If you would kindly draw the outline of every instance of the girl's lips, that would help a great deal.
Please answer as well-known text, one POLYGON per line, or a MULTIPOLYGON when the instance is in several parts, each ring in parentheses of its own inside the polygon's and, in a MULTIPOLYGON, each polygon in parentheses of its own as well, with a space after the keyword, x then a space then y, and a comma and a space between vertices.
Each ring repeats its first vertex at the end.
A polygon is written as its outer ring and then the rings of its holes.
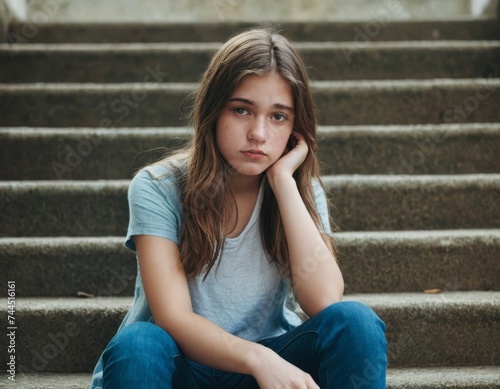
POLYGON ((256 159, 257 159, 261 158, 265 156, 265 153, 260 150, 256 150, 253 149, 249 150, 242 151, 242 154, 249 158, 256 159))

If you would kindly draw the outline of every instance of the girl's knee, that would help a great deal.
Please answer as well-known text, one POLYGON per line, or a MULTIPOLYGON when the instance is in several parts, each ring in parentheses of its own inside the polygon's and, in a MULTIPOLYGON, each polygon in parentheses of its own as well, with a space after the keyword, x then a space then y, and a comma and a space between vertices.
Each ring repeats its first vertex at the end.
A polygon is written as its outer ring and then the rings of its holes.
POLYGON ((323 315, 336 324, 348 323, 351 325, 377 325, 385 329, 385 325, 371 308, 364 304, 354 301, 341 301, 343 302, 336 303, 329 306, 318 314, 323 315))
POLYGON ((346 326, 354 331, 358 333, 368 332, 369 333, 383 333, 385 330, 385 325, 383 322, 371 308, 364 304, 352 301, 343 301, 330 305, 317 315, 323 316, 323 320, 326 320, 331 326, 338 327, 346 326))
POLYGON ((337 350, 342 350, 350 355, 362 360, 366 359, 371 361, 375 361, 382 366, 386 365, 387 342, 385 336, 385 325, 382 321, 372 309, 366 305, 358 302, 348 301, 335 303, 319 313, 324 315, 322 326, 322 331, 324 342, 337 350))

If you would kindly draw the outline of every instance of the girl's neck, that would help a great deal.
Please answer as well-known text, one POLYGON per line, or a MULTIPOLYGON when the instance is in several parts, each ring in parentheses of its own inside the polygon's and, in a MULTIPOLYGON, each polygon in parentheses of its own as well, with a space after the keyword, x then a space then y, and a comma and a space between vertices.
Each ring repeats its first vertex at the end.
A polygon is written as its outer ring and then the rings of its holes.
POLYGON ((234 175, 230 179, 230 184, 231 188, 235 194, 240 193, 245 193, 257 191, 259 190, 263 175, 257 176, 234 175))

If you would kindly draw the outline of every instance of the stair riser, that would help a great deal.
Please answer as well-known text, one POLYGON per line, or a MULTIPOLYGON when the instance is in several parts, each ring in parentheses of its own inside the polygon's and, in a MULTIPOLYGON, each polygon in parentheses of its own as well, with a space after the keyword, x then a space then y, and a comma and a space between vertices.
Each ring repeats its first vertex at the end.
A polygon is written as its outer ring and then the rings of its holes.
MULTIPOLYGON (((116 332, 126 312, 126 307, 118 307, 107 312, 103 310, 59 311, 43 311, 33 312, 22 309, 21 304, 17 299, 16 323, 17 327, 16 334, 16 365, 17 373, 54 372, 68 373, 75 372, 92 372, 100 354, 108 342, 116 332)), ((7 362, 8 355, 4 352, 1 358, 1 362, 4 367, 7 362)), ((6 342, 3 338, 1 342, 4 350, 8 349, 6 342)), ((5 310, 2 310, 2 315, 6 314, 5 310)))
MULTIPOLYGON (((389 363, 390 367, 427 366, 495 365, 500 363, 497 347, 500 341, 500 309, 492 305, 487 308, 472 305, 455 307, 445 305, 438 308, 411 306, 396 308, 373 307, 377 313, 387 325, 386 335, 389 342, 389 363)), ((19 372, 91 372, 102 350, 114 334, 127 308, 124 304, 114 309, 103 307, 98 310, 83 309, 68 311, 45 309, 41 311, 23 310, 22 301, 18 299, 17 323, 18 323, 16 352, 19 372)), ((6 352, 1 355, 2 363, 6 363, 6 352)), ((2 344, 7 342, 3 339, 2 344)))
POLYGON ((61 190, 56 187, 36 186, 18 191, 2 190, 0 196, 2 207, 0 214, 0 225, 3 229, 2 234, 11 236, 122 236, 126 234, 128 221, 127 184, 118 187, 106 188, 66 188, 61 190))
MULTIPOLYGON (((133 88, 100 87, 96 88, 78 84, 74 87, 42 87, 0 87, 0 126, 57 127, 159 127, 185 125, 190 103, 186 98, 193 88, 139 84, 133 88)), ((325 84, 312 88, 318 111, 318 123, 322 125, 397 124, 496 122, 500 111, 500 94, 498 90, 499 82, 481 78, 469 84, 436 84, 426 86, 382 85, 361 84, 351 86, 340 84, 325 84)))
MULTIPOLYGON (((421 237, 400 236, 372 238, 362 233, 353 237, 337 234, 336 239, 341 254, 339 260, 346 286, 346 293, 371 293, 416 292, 437 288, 448 291, 500 290, 500 261, 500 234, 479 235, 456 234, 454 237, 428 234, 421 237)), ((17 295, 21 297, 40 296, 75 296, 81 291, 99 296, 133 296, 136 272, 135 254, 123 247, 124 238, 94 239, 75 238, 70 240, 0 240, 0 273, 6 277, 9 273, 17 282, 17 295)), ((0 290, 0 295, 6 296, 6 290, 0 290)), ((7 279, 1 285, 6 285, 7 279)))
MULTIPOLYGON (((224 42, 231 36, 235 35, 241 31, 254 26, 254 23, 184 24, 110 24, 40 24, 34 23, 24 24, 15 21, 10 27, 10 41, 24 43, 49 43, 72 42, 76 43, 93 42, 100 43, 115 42, 224 42)), ((298 41, 341 41, 352 42, 365 41, 448 40, 475 40, 500 39, 500 33, 496 20, 436 22, 437 21, 419 22, 406 21, 386 23, 382 20, 374 24, 373 20, 368 22, 354 23, 289 23, 283 24, 281 29, 292 39, 298 41)))
MULTIPOLYGON (((492 228, 498 228, 500 217, 500 184, 498 180, 455 182, 451 183, 441 182, 428 183, 416 181, 383 180, 378 182, 370 179, 353 182, 349 180, 329 178, 326 183, 332 193, 335 208, 331 210, 331 214, 342 230, 363 231, 492 228)), ((9 236, 123 236, 126 232, 128 218, 127 195, 127 182, 113 187, 96 187, 95 184, 74 186, 70 185, 64 187, 50 184, 30 185, 16 184, 0 186, 0 203, 3 208, 0 213, 1 234, 9 236)))
MULTIPOLYGON (((140 50, 103 52, 44 50, 28 51, 0 50, 0 63, 6 64, 6 69, 0 75, 0 82, 18 83, 41 82, 99 82, 104 83, 127 82, 142 82, 146 76, 149 82, 197 82, 214 52, 212 49, 200 50, 179 50, 179 51, 144 48, 140 50), (148 69, 158 69, 159 75, 169 73, 166 77, 148 77, 148 69)), ((334 49, 305 49, 300 50, 312 78, 319 81, 323 80, 433 78, 467 78, 486 77, 490 74, 497 77, 500 73, 497 64, 500 54, 500 48, 479 47, 475 48, 466 47, 458 48, 442 47, 381 49, 369 48, 346 44, 342 47, 334 49)))
POLYGON ((182 134, 131 135, 109 134, 101 132, 68 135, 64 133, 47 136, 37 136, 36 131, 28 136, 21 133, 16 135, 0 133, 0 141, 5 149, 0 159, 3 165, 11 167, 0 173, 0 180, 29 180, 46 179, 50 180, 69 179, 81 180, 94 179, 130 179, 138 169, 158 160, 168 153, 186 144, 189 136, 186 132, 182 134))
POLYGON ((342 183, 336 182, 329 185, 331 190, 333 207, 330 212, 332 216, 343 231, 386 231, 411 230, 496 228, 500 227, 500 182, 491 182, 485 185, 472 183, 458 183, 451 185, 431 184, 409 185, 405 182, 399 185, 397 181, 379 184, 357 181, 353 179, 342 183))
POLYGON ((388 357, 390 366, 394 367, 407 366, 456 366, 479 365, 498 365, 500 361, 497 345, 500 341, 500 312, 497 306, 486 308, 477 306, 443 309, 438 308, 430 309, 421 309, 417 308, 396 310, 388 309, 376 309, 377 313, 387 325, 386 336, 389 342, 388 357))
POLYGON ((376 293, 419 292, 431 289, 439 289, 449 291, 500 290, 500 260, 500 236, 475 236, 459 235, 452 238, 430 233, 426 237, 408 238, 400 233, 394 233, 394 237, 371 238, 362 233, 354 238, 347 238, 339 234, 337 238, 340 254, 339 263, 344 277, 346 293, 376 293))
MULTIPOLYGON (((320 131, 318 156, 320 160, 323 174, 455 174, 500 173, 500 159, 497 154, 500 149, 500 126, 489 131, 476 129, 459 131, 453 128, 441 130, 437 128, 433 131, 419 131, 413 128, 401 132, 371 131, 360 132, 320 131)), ((167 153, 187 143, 190 134, 181 130, 174 134, 158 131, 153 134, 141 134, 140 130, 131 135, 117 131, 101 132, 63 133, 37 134, 36 129, 32 131, 0 131, 0 141, 4 150, 0 158, 3 166, 9 167, 0 172, 0 180, 74 179, 79 180, 106 179, 129 179, 138 168, 156 161, 167 153)))
MULTIPOLYGON (((10 244, 4 240, 0 240, 0 269, 2 276, 2 280, 9 275, 16 280, 16 293, 19 297, 40 296, 59 296, 76 297, 79 292, 89 293, 99 297, 118 296, 133 296, 137 271, 137 267, 134 253, 124 247, 124 239, 110 238, 105 240, 75 240, 60 242, 20 242, 10 244)), ((7 285, 7 278, 0 289, 2 297, 8 295, 3 285, 7 285)))

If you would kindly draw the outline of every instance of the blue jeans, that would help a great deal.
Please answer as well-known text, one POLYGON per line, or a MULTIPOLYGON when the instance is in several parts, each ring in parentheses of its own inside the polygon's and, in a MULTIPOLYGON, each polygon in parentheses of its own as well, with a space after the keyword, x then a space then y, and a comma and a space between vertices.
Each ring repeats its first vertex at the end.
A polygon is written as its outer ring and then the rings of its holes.
MULTIPOLYGON (((340 302, 330 306, 298 327, 278 337, 263 340, 258 342, 272 349, 285 359, 304 371, 308 372, 322 389, 333 388, 386 388, 387 344, 384 334, 385 325, 369 307, 357 302, 340 302)), ((139 322, 130 325, 118 333, 111 341, 103 354, 104 370, 104 389, 113 388, 180 388, 184 389, 197 388, 225 388, 250 389, 259 388, 253 376, 222 371, 204 366, 183 356, 175 342, 170 335, 158 326, 150 323, 139 322)))

